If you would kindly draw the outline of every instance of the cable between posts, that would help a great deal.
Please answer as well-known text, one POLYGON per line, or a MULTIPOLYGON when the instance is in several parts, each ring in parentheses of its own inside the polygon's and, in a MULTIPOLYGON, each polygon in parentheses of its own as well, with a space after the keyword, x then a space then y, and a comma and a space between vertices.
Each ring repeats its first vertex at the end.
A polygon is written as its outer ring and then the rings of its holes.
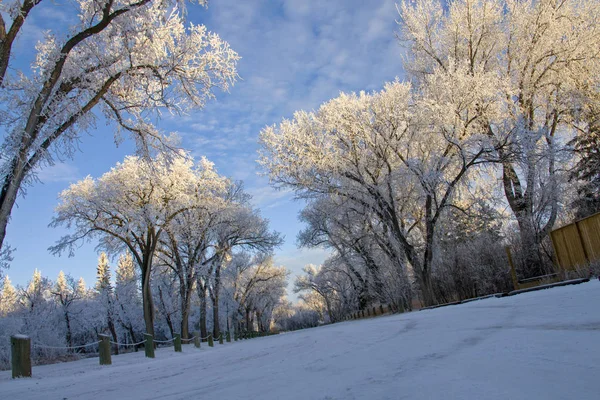
POLYGON ((197 338, 197 336, 193 336, 193 337, 186 339, 181 339, 182 342, 189 342, 197 338))
POLYGON ((175 340, 174 339, 173 337, 172 339, 171 339, 164 341, 154 340, 155 343, 163 343, 161 344, 169 343, 175 340))
POLYGON ((120 343, 112 341, 109 342, 112 344, 122 346, 136 346, 142 344, 143 344, 147 341, 144 340, 137 343, 120 343))
POLYGON ((74 349, 83 348, 99 344, 102 341, 99 341, 95 342, 82 345, 76 346, 66 346, 62 347, 54 346, 49 346, 35 343, 34 342, 33 347, 41 348, 58 349, 74 349))

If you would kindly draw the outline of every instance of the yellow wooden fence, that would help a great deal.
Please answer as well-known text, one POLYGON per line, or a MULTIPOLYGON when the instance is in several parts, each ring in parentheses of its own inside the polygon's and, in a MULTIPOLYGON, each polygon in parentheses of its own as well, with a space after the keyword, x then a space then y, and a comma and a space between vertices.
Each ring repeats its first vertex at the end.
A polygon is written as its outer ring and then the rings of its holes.
POLYGON ((550 233, 554 249, 556 260, 561 268, 565 270, 575 270, 586 266, 595 261, 600 261, 600 212, 591 216, 554 230, 550 233))

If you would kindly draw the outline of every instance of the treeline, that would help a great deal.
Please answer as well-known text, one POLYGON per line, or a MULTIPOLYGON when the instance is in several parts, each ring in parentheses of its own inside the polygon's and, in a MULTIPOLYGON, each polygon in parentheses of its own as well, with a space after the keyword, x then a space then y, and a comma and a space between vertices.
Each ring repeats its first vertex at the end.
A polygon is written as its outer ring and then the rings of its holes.
MULTIPOLYGON (((111 334, 114 342, 133 343, 142 339, 144 333, 149 333, 158 339, 171 337, 179 332, 183 339, 191 337, 191 331, 199 330, 202 338, 211 333, 216 337, 223 331, 267 330, 271 328, 273 310, 283 301, 288 273, 285 268, 273 266, 271 252, 283 241, 278 233, 270 230, 267 222, 250 203, 250 197, 239 183, 220 176, 205 158, 195 163, 189 154, 181 152, 148 159, 129 157, 98 179, 86 178, 62 192, 52 226, 65 225, 71 232, 50 249, 53 253, 73 252, 83 240, 97 240, 99 248, 114 256, 121 254, 115 276, 111 275, 107 256, 102 254, 98 267, 98 279, 93 291, 88 291, 83 284, 61 275, 55 283, 36 274, 27 289, 14 290, 6 280, 0 302, 5 310, 2 320, 4 336, 18 332, 30 335, 41 345, 79 345, 101 333, 111 334), (4 322, 11 317, 11 325, 4 322)), ((3 349, 9 343, 6 339, 0 345, 3 349)))
MULTIPOLYGON (((61 349, 61 347, 74 347, 97 341, 98 334, 108 334, 115 343, 132 344, 142 341, 145 332, 139 274, 131 254, 127 253, 119 256, 115 272, 111 272, 109 260, 105 253, 101 253, 97 267, 97 278, 93 288, 88 288, 81 277, 77 280, 61 271, 55 281, 41 275, 37 269, 26 287, 14 287, 8 277, 4 278, 0 299, 0 369, 8 369, 10 361, 10 335, 20 332, 27 333, 34 343, 33 358, 36 362, 47 362, 96 351, 95 346, 74 350, 61 349)), ((237 332, 251 330, 265 332, 271 328, 274 321, 273 311, 283 300, 287 278, 285 269, 273 266, 271 258, 252 257, 247 253, 241 252, 234 255, 223 270, 219 298, 209 295, 202 299, 203 291, 198 285, 192 296, 190 311, 187 316, 194 330, 198 330, 204 338, 211 334, 217 337, 224 331, 237 332)), ((152 279, 156 308, 155 335, 158 340, 171 339, 183 327, 180 292, 176 285, 177 281, 168 269, 157 268, 152 279)), ((132 351, 134 347, 113 346, 116 353, 123 350, 132 351)), ((210 290, 214 292, 214 278, 203 276, 203 280, 210 281, 210 290)))
POLYGON ((511 246, 520 279, 554 272, 549 232, 558 224, 599 211, 600 173, 597 152, 600 88, 599 25, 600 5, 597 1, 561 2, 542 0, 533 2, 484 0, 475 2, 427 0, 401 3, 398 39, 405 49, 406 81, 389 82, 381 92, 342 94, 311 112, 301 112, 261 131, 261 163, 275 185, 290 188, 309 203, 300 215, 307 228, 297 237, 301 246, 330 248, 334 254, 321 267, 308 266, 295 283, 296 291, 318 299, 314 309, 326 311, 326 320, 335 321, 352 311, 385 302, 398 310, 410 309, 415 299, 427 305, 506 291, 512 287, 504 247, 511 246))

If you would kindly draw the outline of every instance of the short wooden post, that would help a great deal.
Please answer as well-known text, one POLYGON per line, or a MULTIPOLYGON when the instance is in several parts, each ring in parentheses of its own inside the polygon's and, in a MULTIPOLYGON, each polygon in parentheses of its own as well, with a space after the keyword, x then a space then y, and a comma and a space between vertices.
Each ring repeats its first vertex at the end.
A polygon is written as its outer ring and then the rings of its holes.
POLYGON ((214 347, 214 344, 212 334, 209 334, 208 339, 208 346, 210 347, 214 347))
POLYGON ((174 351, 177 352, 182 352, 182 348, 181 335, 180 333, 175 333, 174 338, 174 351))
POLYGON ((226 336, 226 340, 229 344, 231 341, 231 336, 230 331, 227 331, 226 336))
POLYGON ((11 336, 11 356, 12 378, 28 377, 32 377, 31 358, 31 340, 28 336, 19 334, 11 336))
POLYGON ((201 346, 200 332, 198 331, 197 330, 194 334, 194 344, 196 348, 200 348, 201 346))
POLYGON ((144 346, 145 350, 145 356, 148 358, 155 358, 154 345, 153 336, 145 332, 144 336, 145 342, 144 346))
POLYGON ((99 346, 99 361, 100 365, 111 365, 112 363, 111 359, 110 342, 110 336, 101 334, 99 336, 100 341, 99 346))

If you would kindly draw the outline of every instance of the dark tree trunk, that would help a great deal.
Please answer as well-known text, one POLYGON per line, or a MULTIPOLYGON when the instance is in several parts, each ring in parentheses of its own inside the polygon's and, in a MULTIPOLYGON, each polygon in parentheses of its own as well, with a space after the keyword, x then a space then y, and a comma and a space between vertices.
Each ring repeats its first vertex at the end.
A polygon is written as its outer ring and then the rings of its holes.
POLYGON ((207 325, 207 308, 206 291, 206 287, 201 288, 203 289, 198 288, 198 293, 200 300, 200 317, 199 326, 202 339, 208 336, 207 325))

